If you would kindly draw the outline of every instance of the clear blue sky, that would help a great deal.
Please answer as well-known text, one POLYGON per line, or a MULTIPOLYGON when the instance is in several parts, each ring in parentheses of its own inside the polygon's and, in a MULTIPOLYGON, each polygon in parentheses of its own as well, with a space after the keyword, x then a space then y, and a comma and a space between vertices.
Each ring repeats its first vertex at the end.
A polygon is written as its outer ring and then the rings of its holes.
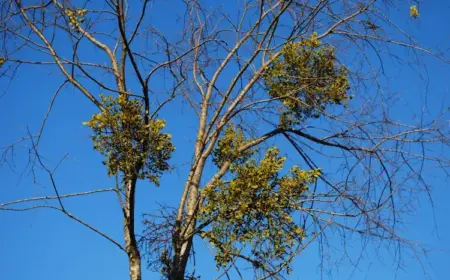
MULTIPOLYGON (((94 279, 128 279, 127 260, 126 255, 111 244, 58 212, 43 209, 29 212, 0 212, 0 279, 20 280, 43 279, 49 280, 94 279)), ((424 279, 428 276, 433 279, 450 279, 450 211, 448 183, 439 176, 431 178, 434 188, 435 217, 438 228, 434 227, 431 208, 425 196, 416 206, 417 214, 407 218, 405 235, 427 245, 431 250, 421 266, 413 256, 403 255, 403 269, 398 269, 389 253, 380 248, 370 247, 355 270, 351 262, 332 269, 333 279, 402 279, 415 280, 424 279)), ((60 193, 67 193, 112 187, 114 183, 106 175, 101 156, 92 150, 89 130, 80 124, 91 116, 95 109, 79 92, 67 87, 58 97, 47 125, 41 145, 41 153, 49 166, 53 166, 68 152, 68 157, 59 168, 56 177, 60 193)), ((47 71, 43 66, 21 68, 12 84, 0 79, 0 147, 26 135, 27 127, 32 131, 37 131, 53 93, 61 81, 61 75, 47 71)), ((427 56, 422 62, 427 71, 428 85, 423 81, 415 69, 386 62, 387 70, 394 78, 390 83, 390 89, 399 92, 405 101, 396 108, 399 116, 411 114, 411 110, 420 110, 426 99, 428 111, 440 110, 442 106, 450 106, 450 67, 427 56)), ((187 170, 183 164, 188 161, 193 143, 186 140, 196 128, 196 121, 185 105, 177 100, 163 116, 167 121, 167 130, 173 134, 177 150, 172 161, 181 168, 163 178, 160 189, 141 181, 137 194, 138 213, 151 212, 156 201, 174 205, 179 198, 187 170)), ((396 20, 420 41, 432 46, 450 47, 450 3, 445 0, 423 2, 420 7, 421 17, 419 21, 411 21, 408 16, 409 1, 402 1, 403 7, 397 14, 405 14, 396 20)), ((122 220, 116 197, 112 193, 65 200, 65 207, 72 213, 101 229, 117 240, 122 240, 122 220)), ((27 148, 15 150, 14 168, 4 164, 0 169, 0 202, 40 195, 53 195, 53 191, 45 174, 37 173, 37 183, 29 172, 21 173, 27 163, 27 148)), ((320 279, 318 246, 313 245, 296 259, 293 265, 294 273, 289 279, 320 279)), ((211 257, 201 251, 197 257, 198 271, 205 271, 214 266, 211 257)), ((338 259, 343 255, 338 238, 330 238, 335 251, 331 252, 329 258, 338 259)), ((155 15, 153 20, 162 21, 165 14, 176 7, 167 7, 155 15)), ((144 268, 144 279, 158 279, 158 275, 144 268)), ((350 246, 359 249, 361 245, 356 239, 350 246)), ((169 30, 177 28, 173 22, 166 26, 169 30)), ((206 272, 201 279, 210 279, 211 275, 206 272)))

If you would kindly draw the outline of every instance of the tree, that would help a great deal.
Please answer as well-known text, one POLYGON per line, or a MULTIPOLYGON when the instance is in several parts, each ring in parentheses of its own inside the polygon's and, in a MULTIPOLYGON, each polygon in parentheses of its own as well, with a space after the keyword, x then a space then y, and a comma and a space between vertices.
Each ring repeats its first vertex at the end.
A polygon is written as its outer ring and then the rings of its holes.
MULTIPOLYGON (((394 243, 400 248, 414 250, 419 248, 398 233, 398 224, 410 203, 418 194, 430 191, 424 166, 432 165, 447 173, 449 136, 447 110, 410 122, 397 120, 391 93, 384 91, 384 63, 389 58, 402 62, 408 59, 408 51, 416 58, 424 54, 446 63, 445 54, 423 46, 400 28, 390 15, 398 1, 260 0, 233 3, 237 13, 215 3, 184 0, 182 13, 166 16, 179 17, 179 29, 171 32, 162 26, 154 26, 148 15, 159 11, 150 9, 150 0, 130 4, 123 0, 94 2, 3 0, 0 34, 4 40, 1 64, 2 77, 13 82, 16 68, 39 64, 58 72, 62 82, 55 95, 67 87, 73 87, 97 107, 97 112, 83 124, 92 131, 93 149, 102 154, 108 175, 116 179, 115 188, 63 195, 54 179, 54 171, 44 162, 39 146, 48 115, 44 119, 41 129, 3 148, 3 162, 12 161, 12 149, 25 142, 31 143, 30 168, 40 167, 48 175, 55 194, 50 197, 36 197, 0 204, 0 210, 30 210, 43 207, 57 210, 113 243, 128 255, 130 280, 140 280, 144 253, 153 268, 159 268, 164 279, 196 279, 195 271, 190 271, 189 260, 194 258, 193 243, 200 238, 210 243, 220 276, 227 277, 233 271, 239 274, 243 264, 253 268, 255 277, 279 279, 290 272, 292 259, 330 230, 358 234, 373 241, 394 243), (189 137, 194 142, 189 171, 176 209, 163 206, 159 213, 149 213, 144 220, 146 228, 142 236, 136 233, 136 190, 138 181, 146 181, 159 187, 161 176, 174 168, 171 158, 175 148, 170 132, 177 137, 186 137, 165 129, 164 115, 180 108, 180 101, 185 102, 198 120, 195 134, 189 137), (123 215, 124 245, 66 210, 64 198, 115 191, 123 215), (153 88, 154 79, 164 79, 165 88, 153 88), (325 159, 334 162, 335 171, 320 165, 325 159), (28 204, 50 199, 58 204, 28 204), (90 56, 93 49, 99 50, 102 55, 90 56), (30 59, 25 59, 24 53, 32 54, 30 59)), ((399 6, 415 20, 419 17, 418 6, 399 6)))

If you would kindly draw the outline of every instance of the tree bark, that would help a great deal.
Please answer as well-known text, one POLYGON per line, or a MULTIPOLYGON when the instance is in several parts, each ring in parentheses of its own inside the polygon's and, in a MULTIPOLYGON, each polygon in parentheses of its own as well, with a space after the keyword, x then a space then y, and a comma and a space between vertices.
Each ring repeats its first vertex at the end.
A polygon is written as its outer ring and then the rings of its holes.
POLYGON ((174 242, 174 257, 171 265, 169 279, 172 280, 185 280, 186 268, 192 246, 193 238, 192 232, 195 230, 196 222, 196 215, 198 208, 198 203, 199 185, 201 180, 201 176, 203 168, 203 162, 201 162, 197 168, 197 170, 190 181, 188 198, 186 202, 187 206, 186 213, 186 219, 183 220, 184 223, 179 226, 174 242))
POLYGON ((141 263, 140 254, 134 237, 129 236, 127 232, 130 232, 126 229, 125 228, 125 232, 126 250, 128 255, 129 263, 129 268, 130 280, 141 280, 141 263))
POLYGON ((134 227, 135 194, 136 182, 136 178, 128 180, 126 184, 126 194, 125 205, 123 206, 124 218, 124 231, 125 249, 127 253, 129 261, 129 268, 130 280, 141 280, 141 261, 139 249, 136 241, 134 227))

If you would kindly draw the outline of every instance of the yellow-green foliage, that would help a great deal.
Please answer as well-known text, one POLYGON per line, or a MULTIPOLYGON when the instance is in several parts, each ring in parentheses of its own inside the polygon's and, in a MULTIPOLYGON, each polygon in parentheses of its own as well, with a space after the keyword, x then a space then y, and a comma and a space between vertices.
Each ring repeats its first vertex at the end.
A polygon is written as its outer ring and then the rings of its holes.
POLYGON ((234 256, 246 251, 254 261, 254 265, 266 263, 272 261, 283 261, 292 253, 293 247, 301 241, 304 235, 303 231, 293 220, 293 214, 300 206, 301 200, 311 183, 315 182, 320 174, 320 169, 309 171, 304 171, 295 166, 290 170, 288 175, 280 176, 279 173, 283 167, 286 158, 280 156, 277 148, 270 148, 266 153, 264 158, 258 164, 254 159, 248 160, 242 164, 234 164, 231 170, 233 178, 229 181, 219 181, 213 186, 202 191, 205 200, 200 212, 200 220, 206 223, 211 222, 210 227, 202 233, 202 237, 209 239, 216 249, 216 261, 219 266, 224 266, 232 261, 234 256))
POLYGON ((225 129, 223 137, 219 139, 218 144, 213 154, 213 162, 219 167, 225 162, 229 161, 232 162, 244 162, 253 154, 254 150, 247 150, 243 152, 239 152, 239 148, 243 146, 246 142, 242 130, 238 128, 229 126, 225 129))
POLYGON ((168 161, 172 153, 175 148, 171 142, 171 135, 160 132, 165 126, 165 120, 150 120, 146 125, 143 114, 143 106, 139 101, 129 99, 123 94, 116 99, 110 96, 101 96, 105 111, 94 115, 88 122, 84 123, 93 129, 94 133, 93 139, 94 143, 94 148, 102 153, 106 158, 105 163, 108 168, 108 175, 114 175, 120 171, 127 176, 136 176, 141 179, 145 178, 158 185, 161 173, 169 169, 168 161))
POLYGON ((6 61, 6 59, 2 57, 0 57, 0 67, 4 66, 3 65, 6 61))
POLYGON ((418 18, 420 14, 419 13, 418 9, 416 5, 412 5, 411 7, 410 5, 410 16, 414 18, 418 18))
POLYGON ((75 10, 69 9, 65 9, 65 12, 67 16, 69 19, 69 23, 71 27, 75 30, 78 30, 80 23, 84 22, 84 18, 87 12, 87 10, 85 9, 73 9, 75 10))
POLYGON ((264 80, 270 95, 274 98, 279 98, 284 106, 281 115, 281 125, 292 125, 310 117, 318 117, 328 104, 341 104, 349 98, 347 94, 349 87, 349 83, 346 68, 338 64, 335 53, 335 49, 327 45, 323 45, 317 38, 315 33, 310 39, 305 39, 299 42, 291 43, 286 44, 281 51, 281 55, 269 66, 264 75, 264 80))

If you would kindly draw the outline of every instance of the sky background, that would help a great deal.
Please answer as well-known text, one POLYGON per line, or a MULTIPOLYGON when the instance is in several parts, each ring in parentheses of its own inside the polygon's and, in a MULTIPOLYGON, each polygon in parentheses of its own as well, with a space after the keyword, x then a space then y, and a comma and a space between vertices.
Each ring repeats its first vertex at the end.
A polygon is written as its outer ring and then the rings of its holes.
MULTIPOLYGON (((18 280, 43 279, 49 280, 58 279, 128 279, 127 256, 110 243, 56 211, 42 209, 28 212, 0 212, 0 279, 18 280)), ((450 271, 450 206, 448 199, 450 192, 447 181, 437 174, 429 173, 430 181, 433 185, 434 212, 426 197, 416 205, 417 214, 405 218, 407 225, 404 235, 431 248, 426 258, 419 262, 412 256, 402 255, 402 268, 398 268, 391 255, 382 248, 369 247, 357 267, 348 261, 332 267, 331 275, 332 279, 428 279, 449 279, 450 271)), ((68 153, 67 158, 59 168, 55 178, 61 194, 113 187, 113 181, 106 176, 106 168, 101 164, 102 158, 98 153, 93 152, 89 129, 82 125, 96 110, 79 92, 66 87, 58 97, 49 119, 41 144, 41 152, 46 164, 53 167, 68 153)), ((0 80, 0 146, 8 144, 26 135, 27 130, 37 131, 47 110, 49 102, 62 77, 41 66, 21 68, 11 85, 6 80, 0 80)), ((409 116, 412 111, 419 111, 425 106, 431 113, 449 105, 450 66, 426 56, 421 63, 422 70, 426 67, 428 84, 424 81, 415 69, 398 65, 394 62, 386 62, 387 70, 393 78, 388 88, 402 95, 402 102, 394 109, 399 116, 409 116)), ((177 109, 164 114, 168 132, 174 131, 174 142, 177 148, 172 161, 180 168, 163 178, 160 189, 141 181, 137 193, 137 213, 150 212, 157 201, 175 206, 180 196, 186 174, 185 164, 189 158, 193 143, 186 139, 196 128, 196 120, 183 102, 175 101, 171 108, 177 109)), ((421 19, 413 22, 408 16, 410 2, 403 0, 403 8, 394 12, 397 21, 420 41, 432 46, 450 46, 450 33, 446 27, 450 26, 450 4, 447 0, 425 1, 420 6, 421 19)), ((0 167, 0 203, 22 198, 54 194, 45 173, 37 172, 36 178, 28 171, 23 173, 27 164, 27 146, 15 150, 14 161, 0 167)), ((122 220, 117 199, 113 193, 104 193, 91 196, 64 200, 68 211, 101 229, 116 240, 122 240, 122 220)), ((288 279, 320 279, 320 257, 317 245, 312 245, 297 258, 292 265, 294 272, 288 279)), ((214 267, 213 259, 200 248, 197 258, 197 270, 203 279, 212 279, 209 268, 214 267)), ((331 260, 338 259, 344 254, 339 239, 331 236, 330 243, 335 248, 330 254, 331 260)), ((177 7, 167 6, 151 20, 164 21, 164 14, 177 7)), ((143 279, 158 279, 158 275, 144 268, 143 279)), ((362 246, 356 238, 347 245, 356 251, 362 246)), ((169 30, 177 27, 173 22, 165 26, 169 30)))

